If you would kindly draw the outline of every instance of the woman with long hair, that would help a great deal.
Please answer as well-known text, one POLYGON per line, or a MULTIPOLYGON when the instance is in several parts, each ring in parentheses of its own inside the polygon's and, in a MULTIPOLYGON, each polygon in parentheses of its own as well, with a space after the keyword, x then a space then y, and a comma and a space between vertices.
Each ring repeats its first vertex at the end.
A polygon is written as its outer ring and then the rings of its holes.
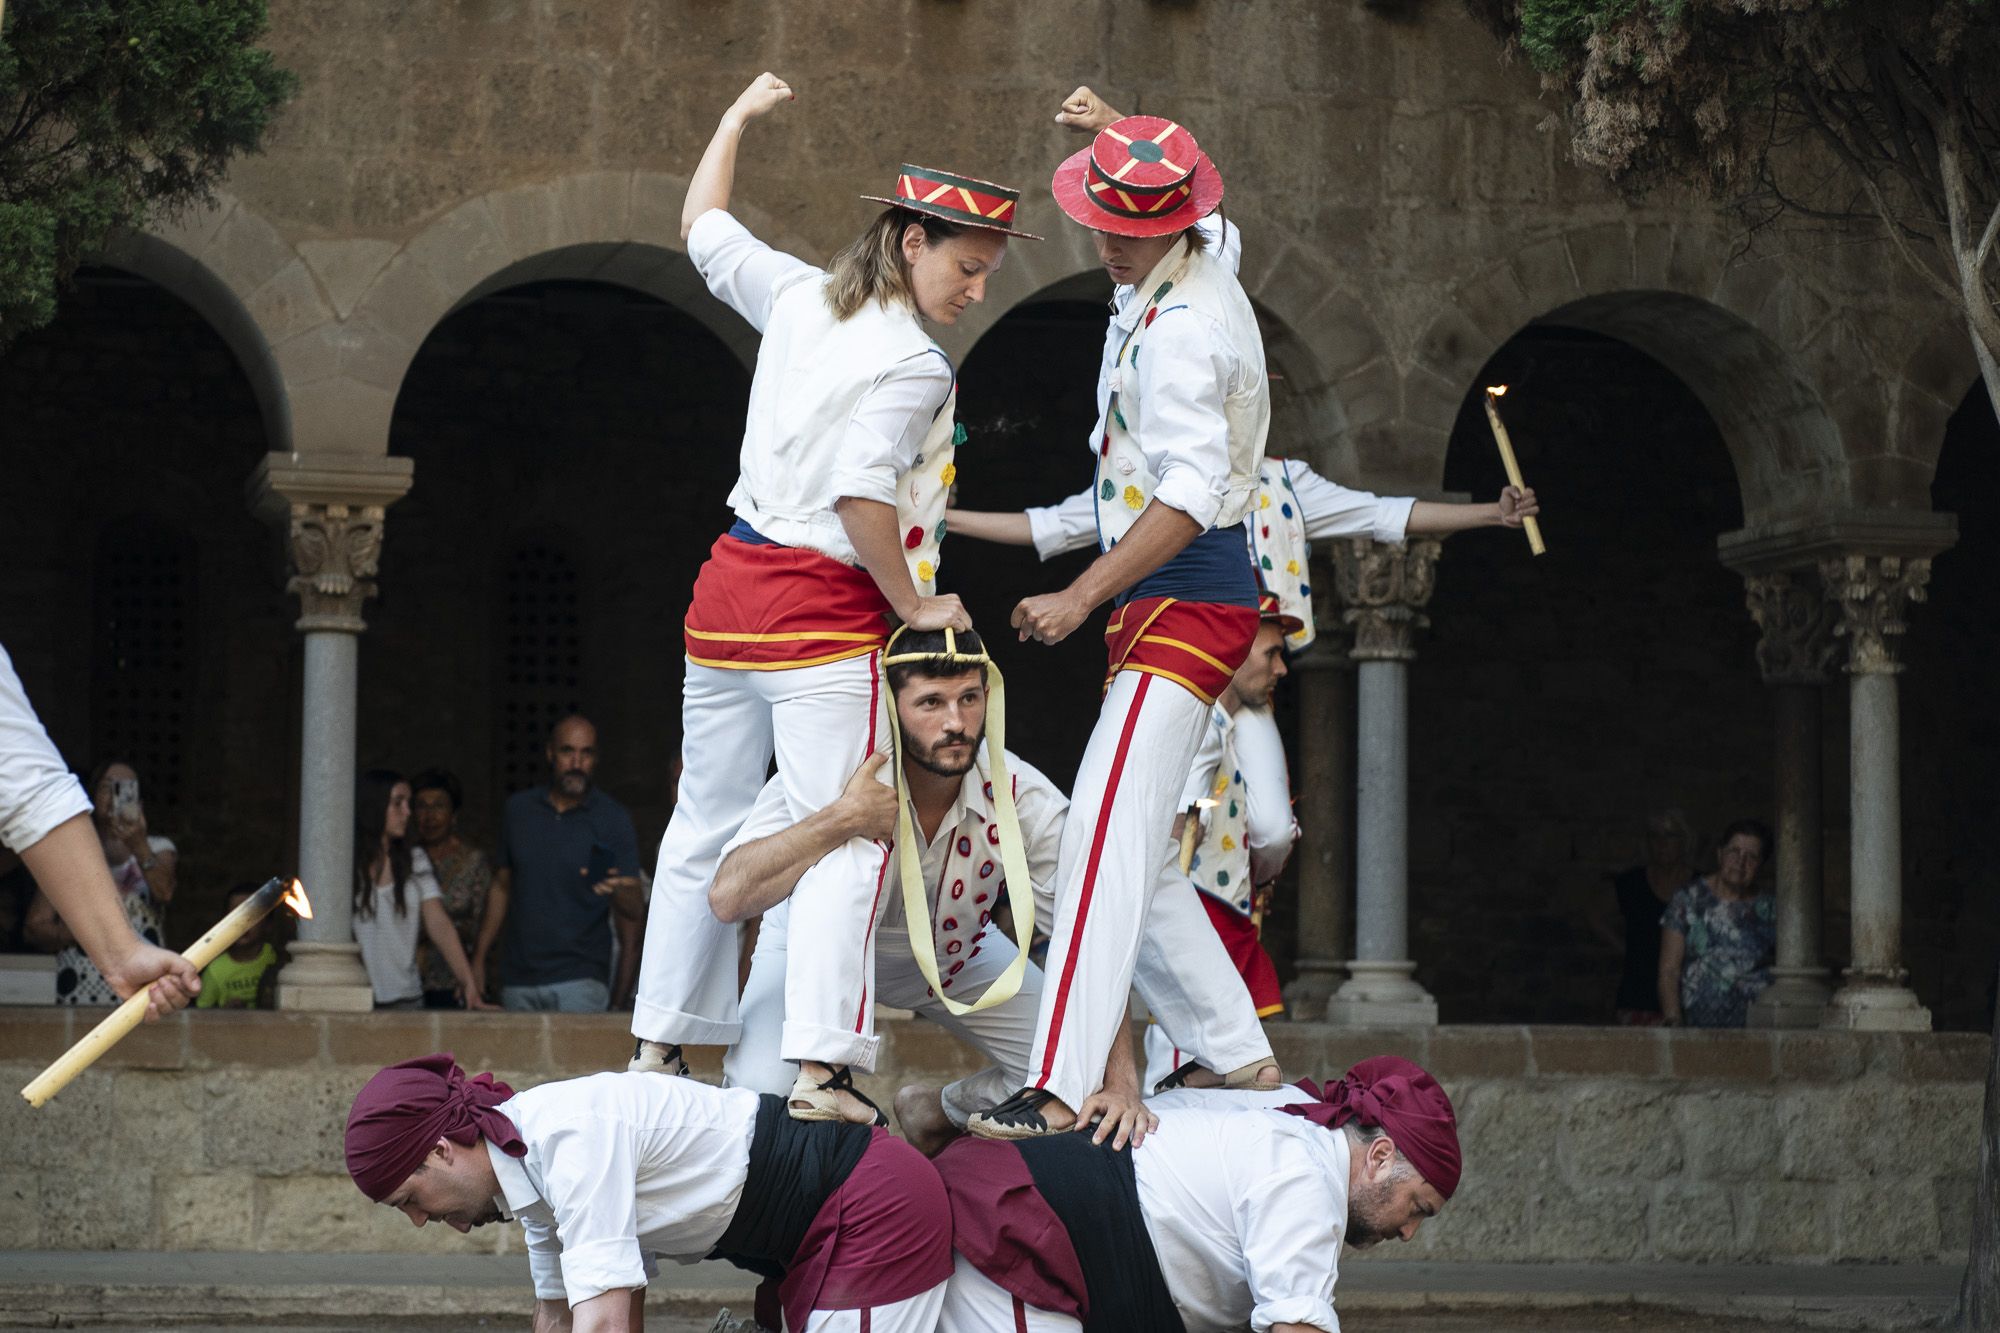
MULTIPOLYGON (((886 734, 878 658, 894 618, 920 629, 971 626, 958 597, 933 593, 945 501, 952 479, 954 370, 924 326, 954 324, 1004 260, 1017 194, 971 177, 904 165, 877 218, 823 270, 764 244, 728 212, 739 141, 748 123, 794 98, 784 81, 765 73, 726 112, 691 181, 681 222, 688 255, 711 289, 762 334, 731 505, 737 520, 699 572, 687 617, 680 798, 662 843, 635 1010, 633 1069, 680 1072, 682 1043, 734 1044, 739 1034, 733 928, 715 920, 705 897, 721 851, 749 813, 775 756, 795 821, 832 802, 853 770, 886 734)), ((821 861, 799 885, 791 904, 792 937, 815 946, 795 951, 788 966, 783 1057, 802 1066, 790 1106, 799 1119, 876 1119, 845 1078, 848 1065, 873 1068, 872 943, 886 853, 857 838, 821 861)))
POLYGON ((455 977, 469 1009, 491 1008, 478 993, 464 950, 444 906, 443 896, 427 854, 407 842, 411 795, 410 784, 397 772, 372 768, 358 778, 354 811, 353 930, 378 1008, 421 1008, 425 997, 415 954, 420 929, 455 977))

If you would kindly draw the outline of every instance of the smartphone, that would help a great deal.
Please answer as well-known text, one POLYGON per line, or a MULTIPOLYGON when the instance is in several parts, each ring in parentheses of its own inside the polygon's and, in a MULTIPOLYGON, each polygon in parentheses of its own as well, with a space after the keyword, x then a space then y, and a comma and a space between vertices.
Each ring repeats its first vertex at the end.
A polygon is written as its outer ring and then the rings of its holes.
POLYGON ((140 808, 139 781, 135 779, 117 779, 112 782, 111 813, 115 816, 130 816, 136 814, 140 808))
POLYGON ((584 878, 585 887, 594 889, 596 885, 613 876, 617 870, 613 852, 608 846, 595 842, 591 848, 588 865, 584 878))

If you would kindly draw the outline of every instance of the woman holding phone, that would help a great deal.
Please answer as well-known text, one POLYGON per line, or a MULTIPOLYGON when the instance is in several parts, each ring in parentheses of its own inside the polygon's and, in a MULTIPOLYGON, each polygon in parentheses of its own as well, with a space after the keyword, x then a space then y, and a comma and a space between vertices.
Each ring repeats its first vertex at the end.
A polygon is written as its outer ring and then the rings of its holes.
MULTIPOLYGON (((133 766, 121 759, 98 764, 87 785, 93 804, 92 821, 128 921, 142 941, 157 946, 164 945, 164 915, 177 887, 177 849, 171 839, 150 833, 141 797, 139 776, 133 766)), ((30 943, 57 954, 57 1004, 107 1006, 118 1003, 117 993, 80 946, 47 897, 38 891, 29 911, 24 931, 30 943)))

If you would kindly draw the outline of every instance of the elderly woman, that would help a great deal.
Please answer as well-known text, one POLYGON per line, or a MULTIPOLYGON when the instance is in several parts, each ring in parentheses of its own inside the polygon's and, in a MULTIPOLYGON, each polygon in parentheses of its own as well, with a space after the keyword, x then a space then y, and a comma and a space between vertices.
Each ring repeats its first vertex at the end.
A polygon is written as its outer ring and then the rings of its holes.
POLYGON ((1727 826, 1717 844, 1717 869, 1709 875, 1695 878, 1675 894, 1662 917, 1658 988, 1664 1021, 1668 1026, 1744 1027, 1750 1002, 1770 982, 1770 962, 1775 946, 1775 915, 1772 894, 1758 892, 1755 881, 1770 848, 1770 831, 1757 820, 1739 820, 1727 826))
MULTIPOLYGON (((156 946, 164 944, 164 915, 177 887, 177 852, 173 841, 150 832, 141 798, 138 774, 130 764, 115 760, 97 765, 89 783, 93 824, 127 920, 141 940, 156 946)), ((28 911, 23 933, 31 944, 57 955, 57 1003, 73 1005, 113 1005, 119 1001, 116 991, 83 950, 48 898, 38 892, 28 911)))

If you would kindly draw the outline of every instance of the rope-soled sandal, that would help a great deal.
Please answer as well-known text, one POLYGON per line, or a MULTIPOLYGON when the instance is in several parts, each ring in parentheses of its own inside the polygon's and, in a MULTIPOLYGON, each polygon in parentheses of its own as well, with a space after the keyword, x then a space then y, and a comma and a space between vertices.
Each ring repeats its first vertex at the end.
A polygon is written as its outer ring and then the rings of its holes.
POLYGON ((689 1076, 690 1068, 684 1059, 682 1047, 678 1044, 669 1044, 640 1039, 635 1042, 635 1050, 626 1067, 627 1072, 648 1072, 679 1076, 689 1076))
POLYGON ((1043 1108, 1051 1102, 1059 1101, 1055 1093, 1046 1090, 1024 1089, 996 1106, 970 1116, 967 1127, 970 1133, 984 1139, 1014 1141, 1041 1137, 1066 1131, 1051 1125, 1043 1113, 1043 1108))
POLYGON ((816 1082, 802 1070, 795 1081, 788 1103, 788 1112, 792 1119, 810 1122, 831 1121, 852 1123, 842 1111, 838 1094, 845 1091, 873 1112, 875 1126, 887 1128, 890 1122, 880 1108, 853 1084, 851 1070, 846 1066, 831 1066, 834 1072, 823 1082, 816 1082))

